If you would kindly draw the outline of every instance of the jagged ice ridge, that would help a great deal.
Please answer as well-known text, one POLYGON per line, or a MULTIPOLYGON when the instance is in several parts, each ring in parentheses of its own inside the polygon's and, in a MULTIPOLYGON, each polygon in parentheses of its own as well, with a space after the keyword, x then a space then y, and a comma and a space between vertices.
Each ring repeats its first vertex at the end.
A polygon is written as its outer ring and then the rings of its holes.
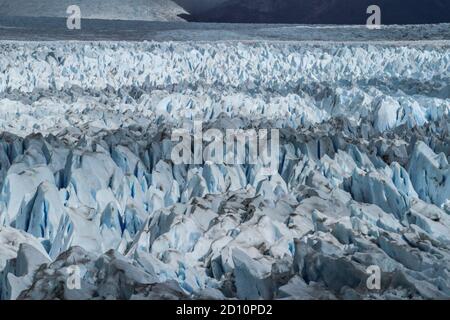
POLYGON ((108 43, 104 42, 40 43, 1 42, 0 57, 0 187, 0 290, 2 299, 101 299, 222 298, 265 299, 449 298, 450 294, 449 272, 450 218, 449 112, 450 108, 450 51, 446 44, 313 44, 259 42, 173 43, 108 43), (203 119, 205 128, 280 128, 280 164, 278 173, 268 177, 261 174, 264 158, 257 165, 173 165, 171 158, 171 130, 182 127, 192 129, 194 119, 203 119), (377 264, 382 272, 382 290, 368 291, 366 268, 377 264), (81 268, 82 290, 70 290, 65 286, 71 265, 81 268))

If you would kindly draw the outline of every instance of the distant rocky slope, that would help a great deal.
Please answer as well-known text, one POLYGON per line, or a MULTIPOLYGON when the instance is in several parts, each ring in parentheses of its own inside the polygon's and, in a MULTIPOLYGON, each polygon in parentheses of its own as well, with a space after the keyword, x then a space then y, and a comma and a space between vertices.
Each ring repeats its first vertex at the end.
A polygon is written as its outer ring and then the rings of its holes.
POLYGON ((179 16, 187 12, 171 0, 110 0, 106 1, 100 0, 79 0, 75 2, 67 0, 0 0, 0 16, 54 17, 68 17, 66 11, 69 6, 75 4, 79 6, 82 14, 82 18, 91 19, 130 20, 159 21, 183 21, 179 16))

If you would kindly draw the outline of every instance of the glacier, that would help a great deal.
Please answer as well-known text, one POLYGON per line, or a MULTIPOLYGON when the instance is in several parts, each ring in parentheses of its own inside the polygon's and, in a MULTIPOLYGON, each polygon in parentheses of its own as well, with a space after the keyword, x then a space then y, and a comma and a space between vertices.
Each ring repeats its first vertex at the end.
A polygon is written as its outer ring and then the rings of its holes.
POLYGON ((40 41, 36 42, 0 41, 0 295, 2 299, 317 299, 433 299, 450 297, 450 114, 450 52, 448 43, 411 41, 406 43, 358 42, 345 44, 271 41, 95 42, 40 41), (262 175, 263 165, 228 165, 205 162, 197 165, 175 165, 171 159, 171 131, 180 128, 192 129, 194 121, 203 120, 203 127, 221 130, 275 128, 280 130, 280 166, 272 176, 262 175), (368 267, 375 265, 381 269, 381 289, 371 291, 366 285, 368 267), (66 286, 74 265, 80 270, 81 289, 71 289, 66 286))

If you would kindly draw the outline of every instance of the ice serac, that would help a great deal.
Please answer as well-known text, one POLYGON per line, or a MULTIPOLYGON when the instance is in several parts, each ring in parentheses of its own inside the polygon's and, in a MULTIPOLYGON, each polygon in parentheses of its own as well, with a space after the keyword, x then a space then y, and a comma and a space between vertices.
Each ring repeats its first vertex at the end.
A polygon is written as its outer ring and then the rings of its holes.
POLYGON ((65 209, 61 201, 59 192, 55 185, 45 181, 38 186, 35 194, 29 202, 23 202, 18 215, 14 224, 16 228, 27 231, 29 233, 38 238, 44 238, 53 241, 56 235, 59 224, 62 217, 65 213, 65 209))
POLYGON ((54 176, 48 167, 41 165, 15 173, 13 168, 10 169, 3 185, 0 201, 6 202, 6 216, 8 220, 14 223, 18 217, 19 213, 26 204, 28 204, 32 201, 37 189, 41 183, 46 182, 54 183, 54 176))
POLYGON ((32 282, 31 276, 33 275, 34 270, 42 264, 50 261, 47 252, 38 240, 31 235, 22 231, 8 227, 0 227, 0 295, 1 299, 14 299, 23 290, 27 288, 32 282))
POLYGON ((43 265, 51 262, 50 257, 45 253, 26 243, 22 243, 17 254, 17 258, 9 261, 7 268, 6 278, 2 290, 2 299, 14 300, 19 296, 22 291, 27 289, 33 282, 33 277, 36 270, 43 265))
POLYGON ((242 251, 237 249, 233 251, 234 275, 237 287, 237 296, 239 299, 248 300, 264 299, 268 300, 273 298, 273 292, 271 276, 271 270, 270 265, 267 265, 254 260, 249 257, 242 251))
POLYGON ((412 182, 421 199, 439 206, 441 206, 450 199, 450 167, 446 155, 443 153, 435 154, 426 144, 420 141, 415 146, 415 147, 408 165, 408 169, 412 177, 412 182))
MULTIPOLYGON (((347 43, 338 45, 280 42, 217 42, 110 43, 106 42, 0 43, 0 159, 0 261, 2 297, 6 299, 171 299, 195 298, 230 299, 417 299, 450 297, 449 267, 450 253, 449 145, 450 54, 447 45, 438 43, 347 43), (170 134, 180 127, 193 134, 200 119, 203 133, 212 128, 223 132, 242 129, 257 133, 267 129, 279 129, 279 166, 267 176, 268 155, 259 157, 255 163, 215 163, 210 157, 193 164, 177 164, 170 155, 177 145, 170 134), (378 291, 367 288, 368 268, 378 266, 383 280, 378 291), (81 289, 71 289, 64 285, 74 270, 80 271, 81 289)), ((197 141, 207 151, 211 142, 197 141)))
POLYGON ((78 135, 87 129, 80 130, 83 124, 90 123, 89 131, 117 129, 123 125, 121 114, 125 113, 127 125, 143 125, 164 120, 180 126, 180 120, 197 118, 214 121, 223 114, 251 118, 257 121, 264 118, 282 122, 294 128, 316 124, 337 116, 347 116, 356 121, 367 118, 373 121, 379 132, 406 124, 411 127, 442 119, 449 114, 448 89, 450 54, 445 45, 370 45, 359 43, 344 46, 339 50, 331 44, 319 46, 265 42, 248 44, 220 42, 216 43, 120 43, 116 45, 100 41, 88 47, 77 43, 56 43, 52 47, 41 44, 16 43, 3 47, 0 56, 0 93, 0 110, 5 121, 0 120, 0 127, 9 132, 24 136, 34 132, 47 133, 65 130, 72 135, 78 135), (383 73, 382 80, 373 78, 383 73), (26 95, 27 99, 20 99, 20 95, 26 95), (73 100, 63 98, 73 95, 73 100))

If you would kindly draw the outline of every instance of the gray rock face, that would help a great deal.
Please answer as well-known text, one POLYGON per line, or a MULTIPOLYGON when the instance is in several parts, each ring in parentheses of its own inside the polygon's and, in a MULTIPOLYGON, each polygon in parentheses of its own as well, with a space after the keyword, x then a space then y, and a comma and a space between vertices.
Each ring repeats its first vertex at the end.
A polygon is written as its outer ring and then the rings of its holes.
POLYGON ((450 175, 450 166, 448 162, 447 157, 444 153, 436 154, 427 145, 420 141, 415 146, 409 165, 409 172, 412 173, 412 183, 418 191, 420 198, 428 202, 434 203, 438 206, 442 206, 449 199, 450 189, 450 182, 448 178, 450 175))

